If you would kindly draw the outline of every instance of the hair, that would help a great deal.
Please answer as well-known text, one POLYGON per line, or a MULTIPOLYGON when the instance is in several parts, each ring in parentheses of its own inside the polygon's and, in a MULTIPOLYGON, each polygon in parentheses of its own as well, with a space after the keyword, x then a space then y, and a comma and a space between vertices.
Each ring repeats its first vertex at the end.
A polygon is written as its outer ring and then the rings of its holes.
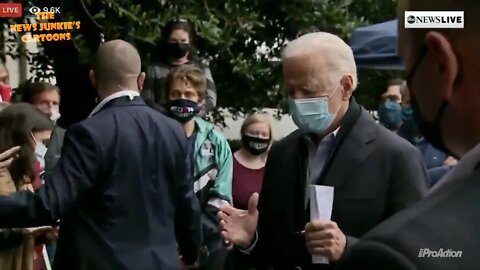
POLYGON ((24 102, 29 103, 33 103, 36 96, 45 92, 56 91, 60 94, 60 89, 56 86, 48 82, 39 82, 41 81, 34 82, 30 82, 28 81, 23 83, 18 87, 18 91, 21 95, 21 101, 24 102))
POLYGON ((187 64, 185 65, 181 65, 173 68, 169 73, 166 79, 165 84, 165 89, 166 101, 169 95, 171 86, 173 82, 177 80, 181 80, 190 84, 196 91, 199 97, 199 102, 204 100, 206 93, 206 78, 203 71, 196 67, 192 65, 187 64))
POLYGON ((48 118, 49 117, 33 105, 26 103, 17 103, 10 105, 2 111, 0 113, 0 152, 3 152, 15 146, 20 146, 19 157, 13 162, 9 168, 10 173, 14 182, 17 184, 26 177, 31 180, 35 179, 34 162, 35 164, 34 149, 31 144, 32 136, 32 132, 36 132, 53 130, 54 126, 53 122, 48 118))
POLYGON ((290 42, 285 48, 282 53, 282 60, 292 57, 308 54, 316 54, 319 64, 328 69, 330 77, 330 84, 336 84, 344 76, 348 74, 352 76, 354 91, 357 87, 358 83, 357 70, 352 49, 342 39, 335 35, 325 32, 317 32, 304 35, 290 42))
POLYGON ((390 80, 387 85, 388 87, 395 86, 399 86, 403 85, 405 81, 403 79, 399 78, 395 78, 395 79, 390 80))
POLYGON ((250 115, 243 121, 240 131, 241 135, 244 135, 248 127, 249 127, 254 124, 260 123, 264 123, 268 124, 269 128, 270 139, 271 137, 272 139, 272 128, 270 119, 265 114, 259 113, 255 113, 250 115))
POLYGON ((166 25, 162 28, 159 49, 160 60, 167 63, 168 57, 165 52, 166 52, 166 46, 168 42, 169 37, 173 31, 179 30, 183 30, 188 33, 189 37, 190 48, 188 55, 189 61, 197 57, 197 53, 194 45, 195 35, 195 31, 193 27, 187 20, 177 18, 167 22, 166 25))

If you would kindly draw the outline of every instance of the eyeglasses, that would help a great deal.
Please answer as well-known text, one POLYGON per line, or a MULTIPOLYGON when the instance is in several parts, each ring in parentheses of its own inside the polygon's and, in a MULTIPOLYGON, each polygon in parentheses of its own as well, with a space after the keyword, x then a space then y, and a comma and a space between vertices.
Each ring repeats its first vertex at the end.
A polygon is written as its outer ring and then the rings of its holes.
POLYGON ((406 81, 407 86, 410 91, 411 91, 412 82, 416 73, 417 70, 422 61, 425 57, 428 51, 428 49, 426 46, 422 46, 419 56, 415 62, 414 63, 411 70, 407 76, 406 81))

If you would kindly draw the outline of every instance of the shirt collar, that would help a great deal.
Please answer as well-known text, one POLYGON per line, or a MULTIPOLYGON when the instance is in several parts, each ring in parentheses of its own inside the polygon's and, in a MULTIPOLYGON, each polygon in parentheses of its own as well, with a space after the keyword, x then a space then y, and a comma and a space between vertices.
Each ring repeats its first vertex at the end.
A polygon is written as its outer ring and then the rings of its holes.
POLYGON ((90 114, 89 117, 93 116, 95 114, 101 110, 108 102, 112 100, 120 97, 127 96, 132 100, 136 97, 140 95, 138 91, 130 90, 123 90, 110 95, 105 98, 98 104, 97 105, 90 114))
POLYGON ((333 141, 337 135, 338 132, 340 128, 339 126, 337 129, 330 133, 326 135, 322 138, 322 140, 317 143, 314 141, 310 135, 305 136, 308 142, 314 145, 320 145, 320 144, 333 141))
POLYGON ((327 135, 328 137, 331 133, 335 139, 335 137, 336 137, 338 132, 340 128, 339 126, 338 128, 328 135, 327 135))

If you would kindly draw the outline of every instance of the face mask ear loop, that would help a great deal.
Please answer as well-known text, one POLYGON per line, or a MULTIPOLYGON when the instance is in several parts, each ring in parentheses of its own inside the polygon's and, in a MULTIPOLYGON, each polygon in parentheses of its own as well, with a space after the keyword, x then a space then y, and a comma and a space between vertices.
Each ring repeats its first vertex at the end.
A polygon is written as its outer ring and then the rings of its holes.
POLYGON ((30 132, 30 134, 32 138, 36 144, 38 143, 34 136, 32 132, 30 132))

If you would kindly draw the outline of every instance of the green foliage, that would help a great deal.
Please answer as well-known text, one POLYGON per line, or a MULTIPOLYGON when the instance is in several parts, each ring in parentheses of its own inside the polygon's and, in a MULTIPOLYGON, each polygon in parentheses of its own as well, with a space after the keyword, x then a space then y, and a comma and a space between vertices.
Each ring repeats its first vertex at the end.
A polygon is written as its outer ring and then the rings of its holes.
MULTIPOLYGON (((380 96, 386 89, 386 85, 389 80, 398 77, 403 77, 403 72, 393 71, 384 71, 360 69, 358 75, 360 84, 355 94, 356 97, 363 106, 370 110, 376 110, 378 107, 380 96)), ((381 23, 396 18, 396 8, 397 0, 384 0, 380 1, 376 0, 352 0, 349 6, 349 10, 357 16, 364 19, 364 21, 367 25, 381 23)))
MULTIPOLYGON (((79 57, 68 60, 83 63, 90 62, 98 43, 96 23, 100 26, 107 40, 119 38, 124 39, 136 45, 140 52, 145 65, 153 61, 157 53, 157 46, 161 33, 161 29, 170 18, 181 17, 193 22, 197 35, 195 43, 201 55, 210 61, 210 66, 218 91, 218 107, 228 108, 233 114, 248 113, 256 108, 270 107, 286 110, 284 93, 280 90, 281 70, 278 60, 283 44, 301 34, 313 31, 327 31, 337 34, 346 40, 353 29, 360 26, 385 21, 395 17, 395 0, 254 0, 178 0, 174 1, 158 0, 82 0, 95 22, 94 24, 83 8, 78 6, 78 1, 63 1, 62 20, 82 20, 82 28, 73 33, 73 42, 79 57), (267 49, 259 54, 258 48, 262 45, 267 49)), ((376 107, 376 98, 392 74, 387 72, 361 71, 359 80, 361 84, 356 94, 361 103, 369 107, 376 107)), ((29 60, 40 64, 35 76, 39 77, 52 76, 44 69, 49 69, 51 63, 48 57, 39 58, 42 51, 29 60)), ((222 122, 223 114, 220 110, 213 114, 215 122, 222 122)), ((18 55, 18 50, 10 48, 9 53, 18 55)), ((38 4, 40 0, 31 2, 38 4)))

